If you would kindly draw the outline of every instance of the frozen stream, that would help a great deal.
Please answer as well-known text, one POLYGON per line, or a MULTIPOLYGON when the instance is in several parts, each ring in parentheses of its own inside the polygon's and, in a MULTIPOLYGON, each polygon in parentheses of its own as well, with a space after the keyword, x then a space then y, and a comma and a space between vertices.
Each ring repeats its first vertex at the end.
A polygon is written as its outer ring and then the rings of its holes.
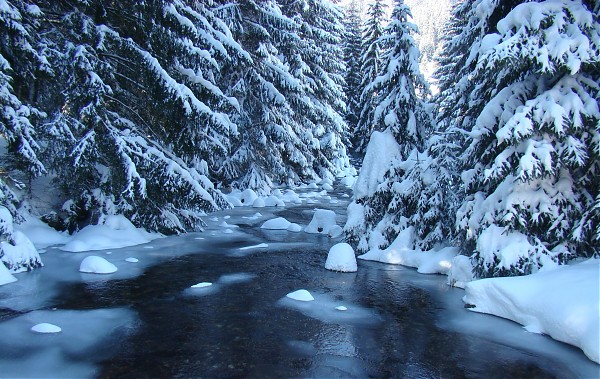
POLYGON ((160 239, 141 246, 93 253, 107 258, 120 269, 111 275, 80 274, 77 270, 82 259, 90 253, 69 253, 50 248, 43 256, 46 268, 19 275, 16 283, 0 287, 0 377, 396 377, 417 378, 598 377, 598 366, 587 359, 580 350, 539 335, 527 333, 518 324, 465 310, 461 301, 463 290, 446 287, 444 276, 419 274, 413 269, 359 260, 358 273, 335 273, 323 269, 328 250, 338 239, 298 232, 260 230, 261 223, 278 215, 305 227, 315 207, 333 209, 338 215, 338 225, 343 225, 348 199, 340 189, 328 198, 307 195, 303 204, 281 208, 239 208, 210 215, 206 232, 160 239), (61 333, 46 336, 29 331, 38 322, 50 322, 63 328, 61 333), (307 288, 316 300, 305 304, 284 298, 287 293, 307 288), (200 282, 215 283, 207 288, 189 288, 200 282), (334 309, 341 304, 349 309, 343 313, 334 309), (133 256, 140 262, 124 261, 133 256), (246 248, 262 244, 269 246, 246 248))

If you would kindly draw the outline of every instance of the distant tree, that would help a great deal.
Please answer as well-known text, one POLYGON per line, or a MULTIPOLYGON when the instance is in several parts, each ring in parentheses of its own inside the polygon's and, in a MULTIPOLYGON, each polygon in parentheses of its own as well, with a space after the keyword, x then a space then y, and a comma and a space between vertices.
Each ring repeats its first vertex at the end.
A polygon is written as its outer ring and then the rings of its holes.
POLYGON ((374 113, 376 102, 376 95, 373 91, 371 84, 380 73, 381 69, 381 53, 382 49, 380 37, 383 35, 383 26, 385 19, 385 4, 383 0, 375 0, 369 6, 368 13, 368 17, 364 25, 363 35, 362 56, 360 62, 360 73, 361 77, 360 89, 361 93, 360 98, 360 105, 361 109, 357 125, 352 134, 353 144, 357 152, 364 154, 371 133, 374 127, 374 113))
POLYGON ((348 125, 349 130, 353 131, 356 130, 361 110, 361 79, 362 34, 361 11, 359 8, 359 4, 356 0, 352 0, 346 9, 345 28, 344 60, 346 66, 345 83, 345 92, 347 103, 346 121, 348 125))

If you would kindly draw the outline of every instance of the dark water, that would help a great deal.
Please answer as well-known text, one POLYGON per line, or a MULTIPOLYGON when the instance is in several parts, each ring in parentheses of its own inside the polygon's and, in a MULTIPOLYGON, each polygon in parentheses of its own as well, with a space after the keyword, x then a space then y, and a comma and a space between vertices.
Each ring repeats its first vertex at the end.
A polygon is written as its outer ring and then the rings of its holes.
POLYGON ((524 377, 529 378, 573 377, 573 373, 560 363, 481 338, 440 329, 436 323, 445 306, 434 291, 447 291, 440 277, 428 277, 423 286, 421 275, 412 270, 361 261, 358 273, 339 274, 322 269, 326 256, 320 245, 331 243, 324 237, 311 235, 315 248, 260 252, 241 257, 226 256, 221 253, 183 256, 150 268, 138 278, 111 282, 103 287, 81 283, 66 289, 58 307, 65 309, 91 309, 106 307, 129 306, 137 312, 140 320, 133 335, 113 345, 114 357, 102 362, 99 377, 113 378, 118 377, 339 377, 490 378, 524 377), (286 294, 300 288, 312 289, 342 303, 351 303, 373 311, 372 317, 346 322, 309 317, 300 311, 282 306, 280 301, 286 294), (215 287, 202 294, 185 292, 199 278, 216 283, 223 274, 246 273, 245 280, 215 287))
MULTIPOLYGON (((336 273, 323 269, 328 248, 336 242, 325 236, 261 230, 258 222, 249 222, 241 227, 245 235, 228 238, 211 238, 209 232, 202 251, 169 259, 146 269, 136 278, 93 282, 66 282, 52 302, 57 309, 78 310, 125 307, 133 311, 138 319, 132 333, 111 339, 100 348, 94 358, 85 353, 77 359, 90 359, 99 365, 97 376, 103 378, 214 378, 350 377, 367 378, 568 378, 579 376, 566 361, 534 349, 520 348, 496 338, 488 338, 485 333, 466 333, 446 326, 452 317, 490 317, 474 314, 461 308, 462 290, 446 287, 445 277, 421 275, 412 269, 370 262, 360 261, 358 273, 336 273), (293 308, 283 300, 286 294, 302 288, 310 290, 317 298, 314 308, 293 308), (233 254, 239 247, 252 245, 258 242, 268 242, 272 247, 243 254, 233 254), (348 315, 362 312, 360 317, 338 317, 333 308, 337 303, 348 305, 348 315), (190 286, 201 281, 215 282, 208 289, 190 290, 190 286)), ((287 208, 276 213, 293 222, 307 224, 315 204, 287 208)), ((342 225, 347 201, 326 205, 340 214, 338 224, 342 225)), ((519 327, 501 319, 493 324, 519 331, 519 327)), ((570 354, 582 357, 578 350, 552 341, 570 354)), ((532 335, 533 343, 547 338, 532 335)), ((257 210, 247 209, 249 215, 257 210)))

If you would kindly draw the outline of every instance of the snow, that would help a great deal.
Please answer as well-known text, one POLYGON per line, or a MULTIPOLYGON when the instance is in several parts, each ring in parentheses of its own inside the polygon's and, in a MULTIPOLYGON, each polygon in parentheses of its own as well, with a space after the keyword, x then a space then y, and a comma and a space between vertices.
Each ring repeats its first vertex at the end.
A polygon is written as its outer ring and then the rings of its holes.
POLYGON ((263 198, 259 197, 257 199, 256 198, 252 204, 252 206, 255 208, 262 208, 266 206, 265 200, 263 198))
POLYGON ((334 211, 325 209, 316 209, 312 219, 304 231, 307 233, 320 234, 329 234, 330 230, 335 226, 337 226, 336 221, 336 214, 334 211))
POLYGON ((34 333, 47 334, 58 333, 62 331, 62 329, 56 325, 48 323, 41 323, 34 325, 31 329, 31 331, 36 332, 34 333))
POLYGON ((242 192, 240 196, 240 200, 243 205, 252 205, 257 198, 258 198, 258 196, 254 190, 250 189, 246 189, 246 190, 242 192))
POLYGON ((343 306, 337 306, 335 309, 339 311, 347 311, 348 309, 347 307, 343 306))
POLYGON ((451 261, 451 267, 448 273, 448 277, 447 284, 451 286, 465 289, 466 284, 474 279, 473 270, 473 266, 469 257, 462 255, 458 255, 451 261))
POLYGON ((262 229, 273 230, 286 230, 294 232, 298 232, 301 231, 301 227, 297 224, 289 222, 288 220, 282 217, 277 218, 265 221, 261 227, 262 229))
POLYGON ((65 251, 76 252, 119 248, 147 243, 156 238, 160 238, 160 235, 146 232, 145 230, 136 228, 128 219, 120 215, 114 215, 106 218, 103 224, 86 226, 82 230, 75 234, 69 242, 60 248, 65 251))
POLYGON ((268 244, 264 243, 260 243, 262 244, 252 245, 253 246, 240 247, 239 250, 245 250, 261 248, 267 248, 268 246, 268 244))
POLYGON ((266 207, 283 207, 285 206, 285 202, 276 196, 272 195, 271 195, 266 198, 265 197, 264 203, 266 207))
POLYGON ((116 266, 105 259, 101 257, 97 256, 89 256, 84 258, 80 265, 79 271, 85 273, 106 274, 110 274, 115 272, 118 270, 116 266))
POLYGON ((357 272, 357 263, 353 248, 349 244, 345 243, 338 243, 330 248, 325 265, 326 269, 334 271, 347 272, 357 272))
POLYGON ((17 281, 17 280, 10 272, 6 267, 2 261, 0 259, 0 285, 3 285, 17 281))
POLYGON ((12 233, 13 244, 8 241, 1 241, 0 246, 3 253, 1 260, 12 273, 19 273, 38 266, 42 266, 41 260, 38 252, 33 244, 25 234, 15 229, 12 233))
POLYGON ((323 190, 329 191, 333 191, 333 189, 334 189, 332 185, 328 183, 326 183, 322 185, 323 190))
POLYGON ((136 263, 140 261, 136 258, 132 257, 129 257, 125 259, 125 261, 131 263, 136 263))
POLYGON ((19 231, 26 235, 38 250, 50 246, 64 244, 68 242, 70 238, 66 232, 59 232, 49 226, 40 220, 34 217, 26 217, 26 221, 20 224, 14 225, 14 229, 19 231))
POLYGON ((373 195, 378 187, 384 180, 384 175, 392 165, 393 162, 401 157, 401 152, 400 147, 393 136, 390 131, 382 132, 375 131, 372 134, 368 145, 360 172, 353 189, 356 198, 368 197, 373 195))
POLYGON ((213 285, 213 283, 209 282, 201 282, 191 286, 190 288, 203 288, 208 287, 213 285))
POLYGON ((600 363, 600 295, 600 259, 591 259, 581 263, 559 267, 552 270, 547 270, 526 276, 484 279, 470 282, 465 287, 464 303, 475 305, 472 311, 491 314, 521 323, 529 332, 546 334, 555 339, 581 348, 587 357, 596 362, 600 363))
POLYGON ((343 229, 342 227, 337 225, 334 225, 330 227, 328 234, 331 238, 336 238, 342 235, 343 233, 343 229))
POLYGON ((314 301, 314 297, 312 296, 310 292, 304 289, 301 289, 287 294, 286 297, 290 298, 294 300, 307 302, 310 301, 314 301))

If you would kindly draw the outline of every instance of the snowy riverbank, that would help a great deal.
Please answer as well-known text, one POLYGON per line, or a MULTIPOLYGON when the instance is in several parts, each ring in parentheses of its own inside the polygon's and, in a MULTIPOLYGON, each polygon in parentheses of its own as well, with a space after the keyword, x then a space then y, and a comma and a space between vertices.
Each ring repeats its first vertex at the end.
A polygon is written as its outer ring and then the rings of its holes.
POLYGON ((465 289, 464 302, 471 311, 489 314, 508 319, 523 325, 525 330, 531 333, 545 334, 559 341, 573 345, 583 350, 587 357, 596 363, 600 363, 600 259, 590 259, 580 263, 563 266, 553 266, 549 269, 525 276, 473 280, 468 258, 463 256, 457 256, 458 250, 454 248, 448 248, 424 252, 414 250, 408 247, 412 245, 410 238, 413 232, 407 228, 386 250, 374 249, 358 257, 361 259, 416 268, 419 273, 428 274, 434 273, 448 275, 448 284, 465 289))

